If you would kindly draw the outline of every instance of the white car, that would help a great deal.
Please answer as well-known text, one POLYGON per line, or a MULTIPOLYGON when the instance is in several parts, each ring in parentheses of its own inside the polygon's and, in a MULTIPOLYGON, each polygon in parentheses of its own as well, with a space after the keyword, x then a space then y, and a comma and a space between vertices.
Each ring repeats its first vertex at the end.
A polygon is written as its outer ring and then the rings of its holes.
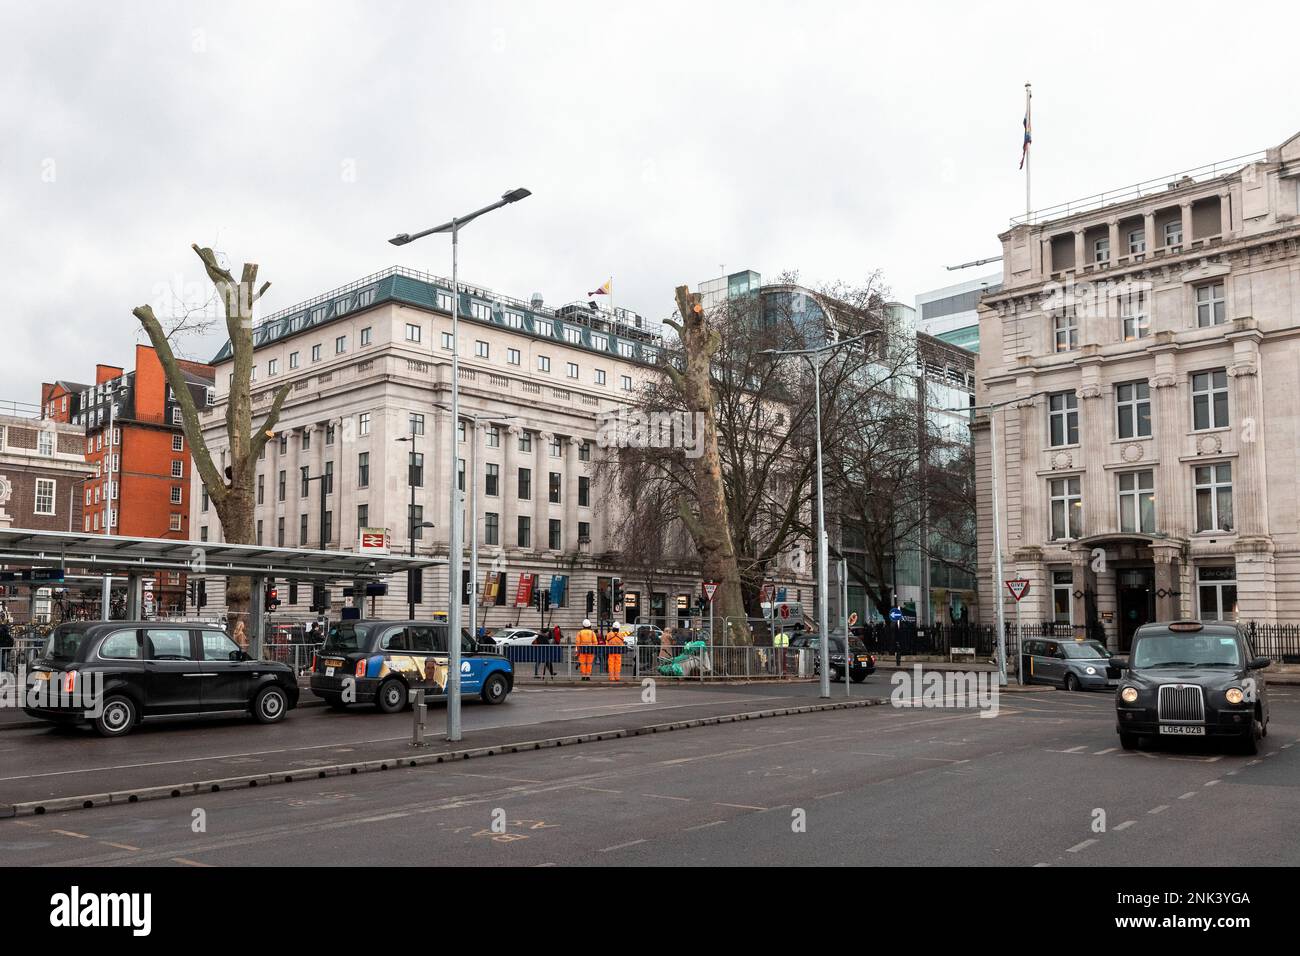
POLYGON ((510 627, 497 632, 491 635, 490 639, 499 647, 514 645, 532 645, 540 634, 537 630, 528 628, 510 627))

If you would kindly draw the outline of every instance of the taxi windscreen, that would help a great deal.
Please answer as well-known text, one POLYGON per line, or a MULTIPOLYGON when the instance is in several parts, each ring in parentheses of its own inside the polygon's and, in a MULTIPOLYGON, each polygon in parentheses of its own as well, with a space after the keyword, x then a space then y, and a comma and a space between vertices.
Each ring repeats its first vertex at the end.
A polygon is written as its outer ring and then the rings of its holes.
POLYGON ((1132 654, 1131 666, 1136 669, 1175 666, 1203 667, 1226 666, 1239 666, 1241 659, 1236 638, 1197 633, 1162 636, 1144 636, 1137 641, 1132 654))
POLYGON ((329 629, 322 651, 324 653, 339 653, 362 652, 368 649, 369 625, 350 621, 333 623, 329 629))
POLYGON ((65 625, 58 626, 49 636, 43 650, 43 657, 48 660, 55 661, 72 661, 76 659, 78 650, 86 634, 85 626, 65 625))

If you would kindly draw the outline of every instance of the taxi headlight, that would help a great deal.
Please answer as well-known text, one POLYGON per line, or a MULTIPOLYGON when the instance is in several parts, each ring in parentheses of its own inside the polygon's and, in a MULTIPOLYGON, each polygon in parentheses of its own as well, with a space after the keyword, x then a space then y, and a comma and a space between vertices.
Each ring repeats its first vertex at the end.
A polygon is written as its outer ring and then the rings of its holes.
POLYGON ((1137 701, 1138 697, 1138 692, 1136 688, 1132 687, 1124 687, 1120 695, 1122 700, 1127 703, 1133 703, 1137 701))
POLYGON ((1085 673, 1090 676, 1095 675, 1096 671, 1095 667, 1091 666, 1085 667, 1085 673))
POLYGON ((1244 693, 1240 688, 1232 687, 1227 690, 1225 695, 1228 703, 1233 704, 1239 704, 1243 702, 1245 697, 1244 693))

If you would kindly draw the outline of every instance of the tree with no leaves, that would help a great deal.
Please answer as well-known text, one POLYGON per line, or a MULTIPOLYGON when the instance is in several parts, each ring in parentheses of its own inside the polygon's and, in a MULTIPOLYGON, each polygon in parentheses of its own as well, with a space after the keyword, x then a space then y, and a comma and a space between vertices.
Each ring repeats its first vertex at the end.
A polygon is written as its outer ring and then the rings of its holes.
MULTIPOLYGON (((257 287, 258 264, 244 263, 239 281, 220 263, 212 249, 192 246, 201 261, 223 308, 227 333, 232 347, 233 371, 226 410, 229 464, 224 474, 215 462, 203 434, 200 417, 182 368, 172 349, 170 337, 148 304, 132 310, 151 340, 182 413, 182 425, 196 467, 221 522, 223 537, 227 543, 250 544, 254 542, 255 465, 277 422, 291 385, 280 386, 262 423, 255 430, 252 422, 253 306, 271 286, 268 281, 257 287)), ((249 579, 233 578, 227 582, 226 605, 232 622, 246 615, 249 603, 249 579)))

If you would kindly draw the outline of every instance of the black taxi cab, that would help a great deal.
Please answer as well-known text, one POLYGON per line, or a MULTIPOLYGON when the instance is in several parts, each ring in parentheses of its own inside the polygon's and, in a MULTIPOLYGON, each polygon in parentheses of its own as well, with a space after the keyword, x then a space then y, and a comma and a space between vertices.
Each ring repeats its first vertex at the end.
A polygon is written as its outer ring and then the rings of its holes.
POLYGON ((57 723, 90 723, 101 736, 115 737, 127 734, 143 719, 249 712, 260 723, 278 723, 298 703, 299 691, 295 674, 286 664, 252 658, 219 627, 178 623, 110 621, 64 623, 55 628, 27 672, 24 710, 29 716, 57 723))
POLYGON ((1116 697, 1117 731, 1124 749, 1135 749, 1143 737, 1171 737, 1223 738, 1236 742, 1247 754, 1257 753, 1260 739, 1268 734, 1269 706, 1267 687, 1262 672, 1272 662, 1266 657, 1256 656, 1247 635, 1233 622, 1176 621, 1143 625, 1134 634, 1129 660, 1120 680, 1116 697))
MULTIPOLYGON (((309 689, 334 709, 344 709, 354 703, 371 703, 382 712, 395 713, 407 707, 411 688, 423 688, 427 699, 435 700, 445 696, 449 655, 448 624, 437 621, 346 620, 331 624, 325 641, 312 662, 309 689)), ((499 652, 479 648, 466 632, 462 632, 460 682, 463 695, 478 694, 487 704, 502 704, 513 688, 513 665, 499 652)))

